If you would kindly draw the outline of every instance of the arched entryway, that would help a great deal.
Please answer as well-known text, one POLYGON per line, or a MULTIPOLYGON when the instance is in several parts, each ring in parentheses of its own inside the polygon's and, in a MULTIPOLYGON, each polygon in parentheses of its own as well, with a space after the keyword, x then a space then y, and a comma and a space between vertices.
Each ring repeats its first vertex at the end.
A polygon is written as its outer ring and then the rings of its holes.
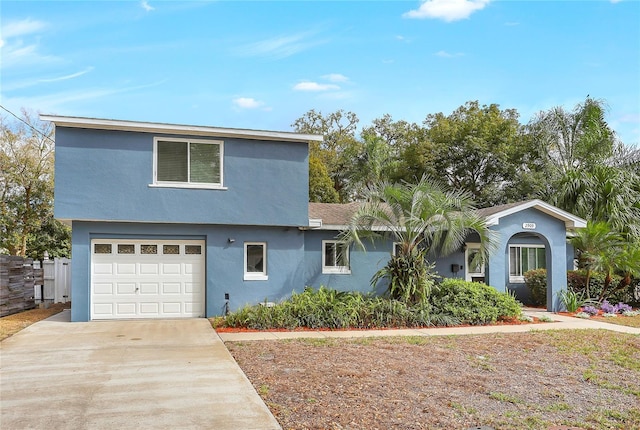
POLYGON ((505 283, 507 291, 513 293, 519 301, 526 305, 546 306, 550 299, 551 289, 547 288, 547 296, 544 303, 534 303, 530 290, 525 282, 525 273, 531 270, 542 269, 547 270, 547 285, 552 285, 551 272, 552 272, 553 260, 549 242, 544 235, 536 232, 522 231, 512 235, 507 241, 505 250, 506 270, 506 278, 505 283))

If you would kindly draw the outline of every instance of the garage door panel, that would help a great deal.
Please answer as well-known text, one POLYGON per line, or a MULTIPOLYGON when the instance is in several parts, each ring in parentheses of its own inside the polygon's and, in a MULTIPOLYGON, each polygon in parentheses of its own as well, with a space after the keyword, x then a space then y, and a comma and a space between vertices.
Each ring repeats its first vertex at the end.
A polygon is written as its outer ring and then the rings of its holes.
POLYGON ((181 285, 181 283, 163 283, 162 286, 162 294, 181 294, 182 290, 181 285))
POLYGON ((116 315, 124 317, 136 316, 136 309, 137 307, 135 302, 118 302, 120 303, 116 303, 116 315))
POLYGON ((113 264, 111 263, 94 263, 93 267, 93 271, 94 275, 112 275, 113 273, 113 264))
POLYGON ((113 285, 113 283, 94 283, 94 294, 98 294, 99 295, 101 294, 112 295, 114 290, 113 285))
POLYGON ((152 302, 150 303, 146 302, 142 302, 144 303, 140 303, 140 313, 147 316, 150 315, 158 315, 160 307, 158 302, 152 302))
POLYGON ((140 294, 158 294, 159 292, 159 283, 140 283, 140 290, 140 294))
POLYGON ((129 275, 136 274, 136 264, 134 263, 116 263, 116 274, 119 275, 129 275))
POLYGON ((179 263, 165 263, 163 264, 162 265, 162 274, 169 275, 179 275, 182 273, 181 270, 181 264, 179 263))
POLYGON ((116 294, 119 295, 131 295, 136 293, 136 284, 134 283, 117 283, 116 286, 116 294))
POLYGON ((155 241, 143 240, 93 239, 92 244, 92 274, 91 299, 92 319, 200 317, 204 315, 205 262, 204 241, 159 240, 155 241))
POLYGON ((162 309, 164 314, 181 314, 182 312, 182 303, 178 302, 163 302, 162 305, 162 309))
POLYGON ((158 275, 160 271, 159 269, 159 265, 156 263, 140 263, 139 267, 139 273, 142 275, 158 275))

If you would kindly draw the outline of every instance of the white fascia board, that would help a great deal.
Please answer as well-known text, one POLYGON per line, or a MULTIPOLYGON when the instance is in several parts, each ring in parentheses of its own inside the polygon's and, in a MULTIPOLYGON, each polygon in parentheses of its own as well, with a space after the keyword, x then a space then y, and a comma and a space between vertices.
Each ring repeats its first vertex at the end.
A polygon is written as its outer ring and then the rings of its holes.
POLYGON ((52 122, 57 126, 76 128, 82 128, 106 130, 132 131, 152 133, 177 134, 181 135, 185 134, 202 136, 231 137, 259 140, 265 140, 295 142, 323 141, 323 136, 319 135, 288 132, 243 129, 185 125, 118 120, 48 115, 40 115, 40 120, 52 122))
POLYGON ((321 228, 323 224, 322 221, 322 219, 317 219, 309 218, 309 227, 312 228, 321 228))
MULTIPOLYGON (((321 230, 325 230, 338 231, 349 230, 351 227, 347 225, 330 225, 324 224, 318 229, 321 230)), ((369 230, 373 231, 377 231, 379 232, 386 231, 393 231, 390 228, 382 226, 374 226, 369 230)))
POLYGON ((553 217, 564 221, 567 228, 581 228, 586 227, 587 221, 561 209, 547 203, 541 200, 536 199, 505 210, 489 216, 486 218, 487 226, 498 225, 500 218, 513 214, 532 207, 537 209, 553 217))

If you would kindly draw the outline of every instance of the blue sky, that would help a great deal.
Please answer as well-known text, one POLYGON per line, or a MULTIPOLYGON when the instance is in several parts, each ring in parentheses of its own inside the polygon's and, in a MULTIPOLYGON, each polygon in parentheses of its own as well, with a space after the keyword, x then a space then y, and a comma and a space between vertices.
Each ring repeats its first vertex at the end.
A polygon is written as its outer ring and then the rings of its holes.
POLYGON ((640 144, 640 0, 544 1, 438 0, 418 1, 183 1, 5 1, 0 1, 0 103, 16 113, 21 107, 49 114, 289 131, 294 120, 312 108, 327 113, 341 109, 356 112, 362 126, 387 113, 395 119, 421 123, 428 113, 449 113, 469 100, 517 109, 524 124, 538 112, 559 105, 570 109, 589 96, 606 100, 609 107, 608 121, 626 144, 640 144))

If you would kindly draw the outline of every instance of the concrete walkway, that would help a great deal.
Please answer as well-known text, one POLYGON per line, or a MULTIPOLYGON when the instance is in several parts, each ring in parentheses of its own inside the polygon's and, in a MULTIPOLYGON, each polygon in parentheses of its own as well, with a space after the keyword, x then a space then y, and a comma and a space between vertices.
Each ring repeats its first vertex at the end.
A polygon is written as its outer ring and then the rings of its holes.
POLYGON ((226 342, 237 341, 268 340, 308 338, 357 338, 372 337, 460 335, 496 333, 510 333, 543 330, 574 329, 601 329, 640 335, 640 328, 634 328, 597 321, 566 316, 535 309, 525 308, 523 313, 530 316, 540 317, 544 315, 550 318, 554 322, 531 324, 458 327, 428 328, 420 329, 404 329, 325 331, 300 331, 270 332, 266 331, 239 333, 218 333, 222 340, 226 342))
POLYGON ((24 429, 212 429, 281 429, 277 422, 206 319, 125 321, 69 323, 69 311, 65 311, 49 319, 36 323, 0 343, 0 426, 3 430, 24 429))

